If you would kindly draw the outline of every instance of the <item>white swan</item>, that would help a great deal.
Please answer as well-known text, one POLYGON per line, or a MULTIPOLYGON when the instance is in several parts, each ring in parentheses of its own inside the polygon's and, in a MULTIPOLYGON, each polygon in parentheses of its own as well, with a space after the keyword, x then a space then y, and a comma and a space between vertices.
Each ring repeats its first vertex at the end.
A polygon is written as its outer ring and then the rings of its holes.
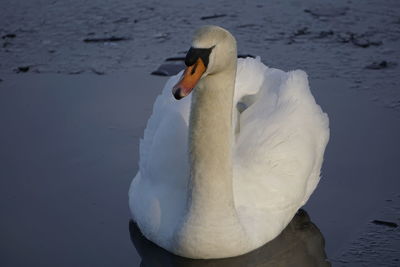
POLYGON ((192 258, 220 258, 241 255, 257 248, 276 237, 291 220, 298 209, 306 202, 318 183, 325 148, 329 138, 328 118, 316 103, 309 89, 306 73, 299 70, 286 73, 280 70, 268 68, 257 59, 250 58, 237 60, 236 40, 228 31, 216 26, 205 26, 196 31, 191 48, 186 57, 187 68, 183 74, 170 78, 154 105, 153 113, 149 120, 140 144, 140 155, 139 170, 131 185, 129 193, 129 203, 133 218, 145 236, 160 246, 175 254, 192 258), (179 101, 174 100, 170 90, 179 99, 188 95, 193 88, 193 94, 179 101))

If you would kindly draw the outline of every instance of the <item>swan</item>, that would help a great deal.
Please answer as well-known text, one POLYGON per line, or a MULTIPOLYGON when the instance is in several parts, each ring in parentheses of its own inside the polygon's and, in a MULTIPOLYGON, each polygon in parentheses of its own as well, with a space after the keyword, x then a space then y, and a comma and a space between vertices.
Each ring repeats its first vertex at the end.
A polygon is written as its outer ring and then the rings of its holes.
POLYGON ((300 70, 287 72, 267 67, 257 58, 237 59, 236 39, 226 30, 217 26, 204 26, 195 31, 191 47, 185 58, 186 69, 168 80, 161 94, 157 98, 140 143, 139 169, 131 184, 129 191, 129 205, 132 217, 146 238, 176 255, 197 259, 223 258, 241 255, 256 249, 275 238, 289 223, 300 207, 304 205, 319 182, 324 151, 329 138, 329 118, 316 103, 310 91, 306 73, 300 70))

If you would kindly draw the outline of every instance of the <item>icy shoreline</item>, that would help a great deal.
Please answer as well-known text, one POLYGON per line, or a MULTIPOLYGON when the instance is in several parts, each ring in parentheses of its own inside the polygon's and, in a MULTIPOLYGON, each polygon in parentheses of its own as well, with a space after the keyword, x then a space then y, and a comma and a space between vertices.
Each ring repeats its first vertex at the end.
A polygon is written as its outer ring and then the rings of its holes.
POLYGON ((324 4, 316 0, 300 1, 271 1, 267 4, 261 1, 249 3, 207 0, 200 3, 179 0, 174 2, 152 1, 133 1, 119 0, 111 2, 103 0, 83 2, 77 0, 69 1, 40 0, 26 1, 13 1, 5 0, 0 3, 2 14, 0 18, 0 74, 19 72, 78 74, 86 73, 105 74, 141 68, 149 72, 154 71, 166 57, 181 56, 189 48, 191 34, 196 27, 206 24, 217 24, 230 30, 238 40, 239 53, 259 55, 267 65, 286 70, 301 68, 316 78, 341 77, 348 81, 352 90, 366 92, 371 99, 391 109, 400 111, 399 74, 400 54, 400 22, 399 18, 400 6, 396 0, 382 2, 374 0, 362 1, 348 1, 342 0, 324 4))

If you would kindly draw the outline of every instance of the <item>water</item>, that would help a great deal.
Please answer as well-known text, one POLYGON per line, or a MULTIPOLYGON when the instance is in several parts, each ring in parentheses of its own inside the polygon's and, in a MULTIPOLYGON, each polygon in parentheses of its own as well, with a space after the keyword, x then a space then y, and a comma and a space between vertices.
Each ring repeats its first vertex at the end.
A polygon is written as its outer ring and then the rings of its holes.
MULTIPOLYGON (((165 79, 148 75, 144 72, 137 71, 123 74, 74 76, 47 74, 7 75, 0 85, 0 155, 1 161, 0 178, 1 242, 1 266, 32 266, 55 265, 60 266, 83 265, 109 266, 115 264, 119 266, 139 266, 140 258, 131 243, 128 227, 130 217, 127 202, 127 192, 130 182, 137 170, 139 137, 141 137, 155 97, 160 91, 165 79)), ((368 222, 388 203, 384 200, 393 194, 398 186, 399 165, 395 161, 400 157, 397 142, 400 131, 397 117, 387 109, 371 104, 368 98, 347 90, 346 83, 337 79, 325 80, 310 80, 314 95, 323 108, 329 113, 331 120, 331 140, 326 153, 321 182, 305 208, 326 239, 325 251, 330 259, 334 259, 347 245, 354 238, 368 226, 368 222), (322 87, 327 90, 316 90, 322 87)))

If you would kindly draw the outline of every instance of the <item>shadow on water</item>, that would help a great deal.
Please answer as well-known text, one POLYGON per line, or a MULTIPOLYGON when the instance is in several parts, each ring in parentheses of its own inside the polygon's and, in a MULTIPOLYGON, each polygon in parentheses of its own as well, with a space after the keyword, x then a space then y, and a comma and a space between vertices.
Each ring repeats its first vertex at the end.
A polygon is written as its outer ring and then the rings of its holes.
POLYGON ((230 258, 211 260, 197 260, 180 257, 170 253, 145 238, 140 231, 135 222, 129 221, 129 228, 131 239, 135 247, 142 259, 141 267, 212 267, 225 267, 265 266, 332 266, 326 259, 326 254, 324 248, 324 239, 318 228, 311 221, 306 211, 300 209, 288 226, 284 230, 277 238, 258 249, 247 254, 241 256, 230 258))

